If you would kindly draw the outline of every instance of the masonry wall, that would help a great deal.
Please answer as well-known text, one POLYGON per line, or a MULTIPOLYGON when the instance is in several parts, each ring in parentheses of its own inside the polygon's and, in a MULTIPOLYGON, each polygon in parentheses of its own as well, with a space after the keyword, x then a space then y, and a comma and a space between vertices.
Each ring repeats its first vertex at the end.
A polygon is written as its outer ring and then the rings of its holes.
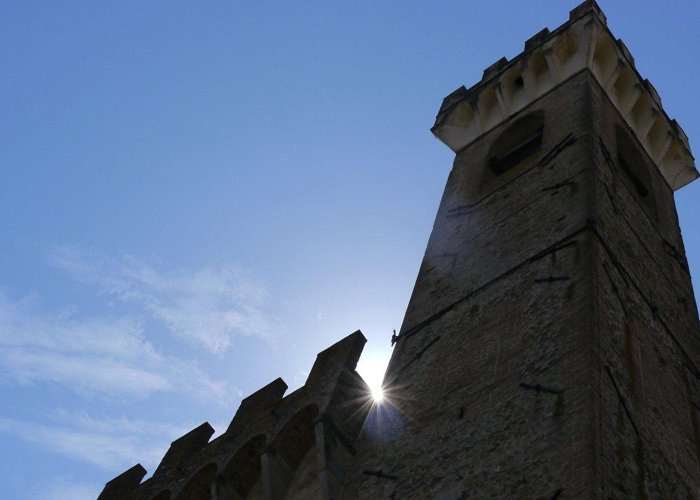
POLYGON ((354 369, 366 339, 358 330, 319 354, 303 387, 285 396, 287 386, 282 379, 277 379, 243 400, 228 428, 219 437, 209 441, 215 430, 206 422, 174 441, 151 477, 142 482, 147 470, 137 465, 107 483, 98 500, 256 500, 326 498, 337 497, 336 491, 354 450, 352 446, 371 404, 367 386, 354 369))
POLYGON ((570 498, 592 497, 595 459, 592 444, 595 395, 591 383, 594 367, 593 320, 594 306, 593 239, 591 231, 594 138, 591 113, 591 78, 585 71, 532 104, 521 113, 467 147, 456 158, 387 375, 389 400, 364 428, 358 454, 360 458, 343 498, 451 498, 468 497, 549 498, 564 490, 570 498), (516 120, 532 111, 545 111, 542 144, 528 159, 498 177, 487 170, 491 143, 516 120))
POLYGON ((700 328, 672 191, 590 72, 583 71, 460 152, 450 175, 387 376, 389 403, 373 412, 360 437, 358 460, 343 498, 472 497, 551 498, 694 498, 700 490, 700 328), (521 117, 537 111, 545 112, 543 138, 538 150, 515 167, 496 177, 487 167, 493 143, 521 117))
POLYGON ((595 150, 595 220, 594 235, 596 287, 596 381, 599 416, 595 433, 599 461, 598 496, 606 498, 695 498, 700 490, 698 424, 700 341, 697 311, 673 198, 673 193, 600 87, 595 86, 593 96, 599 142, 595 150))

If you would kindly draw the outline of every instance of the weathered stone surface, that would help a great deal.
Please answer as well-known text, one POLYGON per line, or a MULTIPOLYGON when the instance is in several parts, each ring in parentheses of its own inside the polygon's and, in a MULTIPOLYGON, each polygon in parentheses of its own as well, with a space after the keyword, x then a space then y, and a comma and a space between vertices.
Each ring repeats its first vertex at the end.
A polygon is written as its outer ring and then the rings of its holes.
POLYGON ((364 336, 358 331, 320 353, 304 386, 285 396, 286 385, 282 379, 277 379, 244 400, 225 433, 207 443, 214 430, 205 423, 174 442, 153 477, 139 484, 146 472, 141 466, 136 466, 107 484, 99 499, 178 499, 182 500, 219 499, 328 498, 329 491, 338 491, 338 481, 329 471, 342 476, 354 450, 350 444, 354 441, 369 410, 369 390, 354 369, 365 342, 364 336))
POLYGON ((457 153, 387 376, 388 404, 380 411, 372 411, 358 442, 358 463, 349 478, 343 498, 589 498, 696 498, 700 489, 699 377, 700 330, 671 188, 592 72, 584 69, 457 153), (506 172, 496 176, 489 169, 492 147, 520 116, 544 111, 544 128, 539 147, 506 172))

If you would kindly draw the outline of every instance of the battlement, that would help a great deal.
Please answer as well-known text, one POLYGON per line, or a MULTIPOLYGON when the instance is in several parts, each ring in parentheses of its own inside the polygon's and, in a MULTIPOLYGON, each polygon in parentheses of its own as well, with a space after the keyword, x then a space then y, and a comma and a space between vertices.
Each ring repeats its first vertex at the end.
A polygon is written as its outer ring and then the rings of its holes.
MULTIPOLYGON (((244 498, 253 491, 265 492, 267 498, 278 498, 277 494, 295 490, 303 496, 306 485, 295 485, 286 471, 303 467, 305 459, 311 449, 325 455, 333 452, 329 438, 343 448, 345 454, 355 453, 352 444, 359 432, 371 405, 370 390, 355 369, 366 340, 361 331, 357 331, 319 353, 304 386, 285 396, 287 385, 280 377, 243 400, 226 431, 210 442, 214 429, 206 422, 174 441, 150 479, 140 482, 147 472, 139 463, 107 483, 98 500, 136 499, 209 498, 211 488, 217 489, 217 498, 244 498)), ((313 487, 316 492, 333 486, 320 483, 329 478, 319 477, 313 487)), ((316 470, 316 455, 312 454, 313 470, 316 470)))
POLYGON ((504 57, 485 69, 481 81, 468 89, 462 86, 444 99, 431 132, 455 152, 459 152, 476 139, 574 75, 585 70, 590 71, 624 119, 672 189, 677 190, 696 179, 698 175, 687 137, 678 123, 667 115, 662 106, 660 97, 650 82, 642 77, 636 69, 634 60, 622 40, 616 39, 607 26, 606 18, 594 0, 587 0, 571 11, 569 20, 552 32, 545 28, 525 42, 524 51, 510 61, 504 57))

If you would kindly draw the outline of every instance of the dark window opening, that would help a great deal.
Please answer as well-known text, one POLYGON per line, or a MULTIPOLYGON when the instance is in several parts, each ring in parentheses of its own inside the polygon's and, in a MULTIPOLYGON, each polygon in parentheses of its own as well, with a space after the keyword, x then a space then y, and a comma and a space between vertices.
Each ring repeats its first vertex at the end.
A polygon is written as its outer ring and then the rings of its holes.
POLYGON ((650 192, 651 181, 648 162, 646 160, 628 131, 619 125, 616 125, 617 158, 619 166, 625 174, 637 193, 643 197, 647 197, 650 192))
POLYGON ((654 167, 634 138, 633 133, 620 125, 616 125, 617 159, 617 163, 623 174, 622 178, 628 187, 629 192, 633 194, 642 208, 652 220, 656 220, 657 216, 653 192, 652 173, 654 167))
POLYGON ((537 110, 510 121, 492 142, 486 157, 486 164, 482 176, 482 182, 490 182, 504 173, 526 165, 531 165, 543 142, 544 120, 545 114, 543 110, 537 110))
POLYGON ((628 164, 624 157, 620 153, 618 156, 618 161, 621 167, 626 174, 630 179, 634 187, 641 196, 646 197, 649 193, 647 188, 640 178, 636 175, 634 171, 628 164))
POLYGON ((529 156, 537 150, 541 144, 543 133, 543 126, 539 126, 536 131, 526 138, 520 143, 508 151, 499 156, 494 156, 490 158, 489 166, 495 175, 500 175, 513 167, 529 156))

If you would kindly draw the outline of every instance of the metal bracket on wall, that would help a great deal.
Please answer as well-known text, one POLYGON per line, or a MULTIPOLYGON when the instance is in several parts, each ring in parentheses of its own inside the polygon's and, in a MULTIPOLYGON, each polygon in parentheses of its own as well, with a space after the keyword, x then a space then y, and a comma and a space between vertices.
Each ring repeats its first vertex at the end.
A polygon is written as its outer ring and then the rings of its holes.
POLYGON ((696 380, 700 380, 700 372, 689 360, 688 362, 684 363, 684 365, 696 379, 696 380))
POLYGON ((403 366, 398 370, 395 376, 396 377, 400 376, 409 366, 417 360, 432 346, 442 337, 437 336, 419 351, 403 366))
POLYGON ((386 479, 395 481, 398 480, 398 477, 393 475, 384 473, 381 469, 376 471, 372 470, 363 470, 363 474, 374 476, 381 479, 386 479))
POLYGON ((678 251, 676 247, 669 242, 664 238, 662 238, 663 242, 667 249, 669 255, 680 264, 681 268, 687 273, 689 274, 689 269, 687 261, 682 253, 678 251))
POLYGON ((553 245, 539 253, 528 259, 528 262, 532 263, 550 254, 554 254, 558 251, 578 243, 577 240, 572 240, 565 243, 553 245))
POLYGON ((613 279, 607 264, 605 261, 603 264, 603 268, 607 276, 609 282, 615 295, 616 295, 626 317, 628 312, 626 305, 618 288, 613 279))
POLYGON ((614 213, 618 214, 619 212, 613 194, 611 193, 609 188, 607 184, 603 183, 604 188, 606 192, 606 194, 610 202, 613 209, 614 213))
POLYGON ((650 293, 649 302, 648 300, 650 310, 653 317, 657 319, 659 312, 659 308, 656 302, 655 301, 652 293, 651 295, 650 293))
POLYGON ((537 278, 533 281, 536 283, 550 283, 558 281, 566 281, 570 280, 570 277, 566 276, 549 276, 547 277, 541 278, 537 278))
POLYGON ((606 366, 605 368, 608 375, 610 379, 617 394, 618 398, 629 421, 632 426, 635 433, 639 438, 640 435, 639 431, 632 416, 631 412, 625 399, 613 375, 612 371, 610 367, 606 366))
POLYGON ((609 151, 606 146, 602 138, 603 137, 598 136, 600 148, 606 162, 610 170, 613 177, 615 177, 616 173, 615 166, 609 151))
POLYGON ((451 252, 445 252, 445 253, 434 255, 433 258, 455 258, 459 255, 457 253, 451 252))
POLYGON ((561 394, 561 390, 551 388, 537 384, 532 384, 521 382, 519 382, 519 386, 523 388, 528 389, 534 390, 538 393, 542 392, 557 395, 561 394))
POLYGON ((566 186, 573 186, 577 183, 575 182, 570 180, 566 180, 566 181, 559 182, 551 186, 548 186, 541 189, 542 192, 558 190, 559 189, 566 186))
POLYGON ((563 140, 557 144, 547 153, 539 160, 538 164, 542 166, 546 165, 559 155, 564 149, 574 143, 578 139, 570 132, 563 140))
POLYGON ((473 205, 469 204, 461 205, 454 208, 448 210, 446 216, 449 218, 457 217, 471 213, 473 205))

